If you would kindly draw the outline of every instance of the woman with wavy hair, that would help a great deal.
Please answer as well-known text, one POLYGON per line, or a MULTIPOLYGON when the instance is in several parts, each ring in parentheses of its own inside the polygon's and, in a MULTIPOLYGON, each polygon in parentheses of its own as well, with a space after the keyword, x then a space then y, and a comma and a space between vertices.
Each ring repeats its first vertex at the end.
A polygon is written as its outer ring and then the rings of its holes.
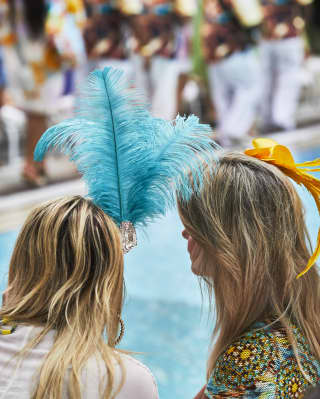
POLYGON ((146 367, 115 347, 123 329, 121 315, 124 294, 123 255, 120 232, 114 221, 90 200, 77 196, 53 200, 37 207, 27 219, 17 240, 9 268, 8 286, 0 313, 2 321, 0 332, 0 397, 11 398, 55 399, 66 398, 74 399, 85 398, 127 398, 158 399, 157 389, 152 375, 146 367))
POLYGON ((18 238, 9 268, 9 282, 4 305, 0 312, 2 338, 0 335, 0 398, 65 399, 97 398, 110 399, 158 399, 154 378, 144 366, 115 349, 118 339, 123 299, 123 255, 137 245, 136 227, 143 226, 163 215, 174 203, 174 193, 177 189, 186 197, 190 191, 190 180, 184 171, 189 170, 195 177, 200 175, 203 168, 198 156, 208 157, 213 145, 210 127, 200 123, 195 116, 177 117, 173 123, 152 117, 138 91, 131 87, 123 72, 109 67, 91 73, 76 102, 75 116, 48 129, 37 143, 34 156, 36 161, 42 161, 45 154, 53 148, 65 154, 75 163, 85 182, 90 200, 79 197, 64 198, 51 201, 35 209, 28 218, 18 238))
POLYGON ((236 152, 221 152, 214 170, 205 174, 201 194, 194 193, 189 201, 178 200, 180 216, 185 228, 182 236, 188 240, 188 249, 192 264, 192 271, 204 281, 209 292, 209 299, 213 298, 216 315, 212 346, 207 368, 207 383, 196 398, 299 398, 314 385, 320 382, 320 280, 317 268, 312 266, 319 253, 319 243, 311 259, 302 203, 289 177, 308 188, 319 206, 320 182, 309 174, 310 168, 319 164, 319 160, 303 164, 296 164, 289 150, 270 140, 258 139, 255 143, 255 147, 244 154, 236 152))

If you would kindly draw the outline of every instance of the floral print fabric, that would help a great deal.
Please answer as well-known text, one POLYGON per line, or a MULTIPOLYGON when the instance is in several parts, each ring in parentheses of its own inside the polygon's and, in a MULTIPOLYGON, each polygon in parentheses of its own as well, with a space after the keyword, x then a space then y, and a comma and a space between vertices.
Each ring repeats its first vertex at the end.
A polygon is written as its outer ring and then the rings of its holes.
POLYGON ((304 336, 296 326, 293 329, 304 374, 300 370, 292 348, 284 331, 280 328, 268 327, 262 323, 254 325, 254 329, 245 334, 236 342, 228 347, 218 360, 214 371, 209 380, 205 393, 208 398, 213 399, 240 397, 246 399, 269 399, 292 398, 301 398, 307 390, 320 381, 320 364, 312 354, 304 336), (305 374, 309 377, 310 381, 306 380, 305 374))

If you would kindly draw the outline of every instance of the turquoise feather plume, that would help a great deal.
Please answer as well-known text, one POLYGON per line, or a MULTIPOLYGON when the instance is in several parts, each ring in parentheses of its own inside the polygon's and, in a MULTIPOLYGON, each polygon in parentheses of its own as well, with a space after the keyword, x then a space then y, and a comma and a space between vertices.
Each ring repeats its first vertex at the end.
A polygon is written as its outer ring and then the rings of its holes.
POLYGON ((174 204, 175 189, 178 189, 183 198, 187 199, 191 189, 191 184, 201 183, 202 160, 209 160, 213 155, 213 147, 217 147, 210 137, 211 131, 210 126, 200 124, 195 115, 188 118, 178 117, 172 122, 152 118, 145 103, 137 90, 128 88, 128 84, 121 71, 106 67, 103 71, 98 70, 91 73, 77 101, 75 117, 49 128, 40 139, 35 150, 35 161, 42 160, 46 152, 54 148, 68 155, 71 161, 75 162, 88 187, 88 194, 99 207, 120 225, 124 221, 129 221, 134 225, 144 225, 148 222, 165 213, 166 209, 174 204), (190 173, 194 178, 193 183, 189 177, 190 173))
POLYGON ((219 147, 211 138, 212 131, 209 125, 201 124, 196 116, 192 115, 188 117, 177 116, 175 120, 171 122, 159 119, 154 120, 157 147, 150 167, 142 171, 139 179, 133 187, 129 194, 129 204, 133 204, 130 210, 132 219, 135 225, 139 223, 144 224, 163 213, 163 209, 169 208, 174 206, 176 201, 176 195, 187 201, 195 188, 201 189, 204 165, 214 165, 215 156, 215 152, 219 147))

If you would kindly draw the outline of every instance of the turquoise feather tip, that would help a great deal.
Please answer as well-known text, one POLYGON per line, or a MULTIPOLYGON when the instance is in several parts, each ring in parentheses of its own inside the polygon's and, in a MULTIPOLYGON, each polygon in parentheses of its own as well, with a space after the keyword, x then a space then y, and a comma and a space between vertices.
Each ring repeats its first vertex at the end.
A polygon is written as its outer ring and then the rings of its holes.
POLYGON ((138 91, 130 86, 122 71, 111 68, 91 72, 76 102, 75 116, 49 128, 42 136, 36 147, 34 157, 36 161, 41 161, 46 153, 52 149, 64 153, 75 163, 88 188, 88 195, 101 209, 115 220, 120 227, 122 222, 130 221, 134 226, 143 225, 164 214, 168 208, 174 206, 176 190, 183 199, 188 199, 194 187, 201 188, 201 176, 205 164, 211 164, 218 146, 211 138, 212 132, 210 126, 200 123, 196 116, 183 117, 179 116, 171 122, 152 117, 144 99, 138 91))

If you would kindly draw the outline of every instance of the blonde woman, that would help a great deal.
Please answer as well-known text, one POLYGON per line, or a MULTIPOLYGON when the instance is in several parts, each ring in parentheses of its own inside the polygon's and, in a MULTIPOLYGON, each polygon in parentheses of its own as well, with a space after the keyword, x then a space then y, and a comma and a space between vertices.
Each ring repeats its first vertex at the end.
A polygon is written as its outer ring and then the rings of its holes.
POLYGON ((2 320, 0 339, 0 398, 39 399, 118 398, 157 399, 158 395, 153 376, 145 366, 115 348, 122 330, 120 314, 122 309, 124 284, 123 275, 123 255, 119 229, 109 216, 89 200, 76 196, 51 201, 40 206, 31 213, 24 225, 18 238, 10 264, 8 287, 0 314, 2 320))
POLYGON ((276 162, 273 149, 273 154, 267 162, 266 149, 261 150, 261 160, 257 155, 258 151, 252 156, 234 152, 221 153, 213 174, 208 172, 205 177, 201 195, 194 194, 188 202, 179 200, 179 212, 184 226, 183 237, 188 240, 188 249, 192 264, 192 271, 205 282, 210 294, 214 296, 214 304, 216 315, 212 349, 208 362, 206 386, 200 391, 196 398, 298 398, 320 381, 320 281, 317 268, 313 267, 306 273, 305 267, 314 261, 308 263, 310 256, 302 203, 292 183, 284 172, 291 171, 291 176, 300 176, 304 185, 308 185, 306 176, 312 180, 311 174, 303 173, 294 162, 289 162, 282 157, 276 162), (304 275, 297 277, 303 271, 304 275))

